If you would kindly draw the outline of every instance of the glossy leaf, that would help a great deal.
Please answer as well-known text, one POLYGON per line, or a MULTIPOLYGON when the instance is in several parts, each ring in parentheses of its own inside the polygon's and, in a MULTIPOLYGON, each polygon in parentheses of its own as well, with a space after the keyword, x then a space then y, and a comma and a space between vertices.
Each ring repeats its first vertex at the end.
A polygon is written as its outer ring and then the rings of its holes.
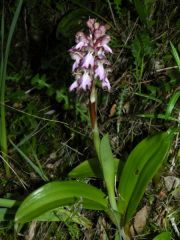
MULTIPOLYGON (((86 160, 81 163, 69 172, 68 176, 74 178, 103 178, 102 170, 98 160, 99 159, 93 158, 92 159, 86 160)), ((117 176, 120 176, 120 174, 123 168, 123 162, 120 160, 116 158, 113 158, 113 159, 115 166, 115 172, 117 176)))
POLYGON ((20 203, 15 200, 13 200, 2 198, 0 198, 0 207, 9 208, 14 207, 12 206, 16 206, 20 203))
POLYGON ((111 204, 111 208, 112 206, 114 210, 118 210, 116 209, 115 198, 114 188, 115 186, 115 166, 113 157, 109 141, 109 137, 107 133, 102 139, 100 145, 100 158, 101 166, 103 171, 103 175, 106 185, 108 191, 109 199, 111 204))
POLYGON ((154 238, 152 239, 155 240, 171 240, 171 236, 170 232, 164 232, 160 234, 154 238))
POLYGON ((100 190, 90 185, 83 183, 75 181, 64 181, 60 182, 52 182, 45 185, 36 190, 27 197, 20 206, 17 212, 15 217, 15 221, 19 223, 24 223, 32 220, 49 211, 54 209, 58 207, 70 205, 75 204, 75 203, 82 207, 87 209, 98 210, 105 210, 108 205, 105 194, 100 190))
POLYGON ((97 158, 93 158, 84 161, 77 166, 68 173, 68 176, 74 178, 80 177, 81 178, 101 178, 103 177, 101 168, 99 162, 97 158))
POLYGON ((133 150, 129 156, 127 160, 121 175, 120 182, 118 189, 120 196, 118 202, 118 206, 120 213, 124 215, 124 223, 128 222, 134 213, 143 195, 148 183, 152 178, 160 167, 167 156, 170 146, 172 138, 170 133, 166 132, 162 132, 154 136, 146 138, 137 145, 133 150))

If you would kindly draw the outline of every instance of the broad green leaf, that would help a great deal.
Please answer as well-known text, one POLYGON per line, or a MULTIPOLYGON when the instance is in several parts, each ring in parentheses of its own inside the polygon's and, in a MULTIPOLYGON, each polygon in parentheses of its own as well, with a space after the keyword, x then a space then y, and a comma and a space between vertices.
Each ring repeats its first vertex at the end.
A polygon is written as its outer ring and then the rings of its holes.
POLYGON ((154 238, 152 239, 155 240, 171 240, 171 233, 169 232, 164 232, 160 234, 154 238))
POLYGON ((16 214, 15 219, 16 223, 24 223, 32 220, 40 216, 48 211, 52 210, 58 207, 70 205, 75 204, 79 204, 79 206, 87 209, 98 210, 104 210, 108 207, 108 203, 105 198, 105 194, 100 190, 90 185, 83 183, 75 181, 64 181, 60 182, 52 182, 45 185, 36 190, 27 197, 20 206, 16 214))
POLYGON ((103 177, 102 172, 102 170, 100 166, 99 162, 97 158, 91 158, 93 159, 86 160, 81 163, 73 169, 68 173, 68 176, 74 178, 93 178, 91 177, 97 178, 101 178, 103 177))
POLYGON ((0 207, 10 208, 14 206, 16 206, 20 203, 18 202, 17 201, 8 199, 0 198, 0 207))
POLYGON ((47 212, 40 216, 34 219, 34 220, 39 221, 60 222, 58 221, 67 222, 74 222, 83 226, 87 228, 93 227, 92 226, 92 222, 85 217, 81 214, 75 210, 71 209, 71 210, 66 209, 62 207, 47 212))
MULTIPOLYGON (((97 158, 91 158, 93 159, 86 160, 81 163, 69 172, 68 176, 74 178, 103 178, 102 170, 98 160, 97 158)), ((119 175, 120 177, 120 172, 122 171, 123 167, 123 162, 120 160, 116 158, 113 158, 113 159, 115 166, 115 172, 118 178, 119 175)))
POLYGON ((167 156, 170 147, 172 136, 169 132, 163 132, 151 137, 147 137, 136 146, 131 153, 128 158, 123 169, 118 189, 120 196, 118 202, 118 206, 120 213, 124 215, 124 223, 127 223, 134 213, 143 195, 148 183, 152 178, 160 167, 167 156))
POLYGON ((115 185, 115 166, 113 157, 109 141, 109 137, 107 133, 102 139, 100 145, 100 160, 103 173, 103 175, 106 185, 108 191, 109 199, 111 204, 111 208, 113 206, 114 210, 116 210, 115 203, 115 195, 114 191, 115 185))

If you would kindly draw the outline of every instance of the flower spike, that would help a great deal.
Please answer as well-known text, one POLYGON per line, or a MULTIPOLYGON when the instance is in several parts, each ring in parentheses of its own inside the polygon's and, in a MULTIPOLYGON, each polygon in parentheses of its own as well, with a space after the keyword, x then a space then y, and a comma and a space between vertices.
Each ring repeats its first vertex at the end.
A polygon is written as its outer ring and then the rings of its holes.
POLYGON ((72 72, 76 79, 72 85, 70 86, 69 91, 78 90, 82 90, 86 91, 91 89, 93 82, 96 78, 100 80, 102 85, 103 90, 105 87, 109 92, 111 88, 109 81, 107 77, 109 72, 111 72, 110 68, 110 64, 106 57, 107 54, 110 53, 112 54, 112 49, 108 45, 110 38, 106 33, 106 26, 101 24, 97 22, 96 23, 96 19, 89 19, 86 24, 89 29, 89 35, 82 32, 77 32, 76 37, 76 45, 69 50, 71 57, 74 61, 72 68, 72 72), (107 67, 108 64, 108 69, 107 67))

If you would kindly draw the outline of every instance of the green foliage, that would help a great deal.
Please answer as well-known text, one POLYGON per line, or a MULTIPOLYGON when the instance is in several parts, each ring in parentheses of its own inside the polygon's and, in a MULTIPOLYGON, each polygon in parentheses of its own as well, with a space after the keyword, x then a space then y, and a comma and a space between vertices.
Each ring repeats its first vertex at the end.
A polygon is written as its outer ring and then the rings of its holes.
POLYGON ((153 8, 154 0, 134 0, 134 4, 137 12, 141 21, 145 26, 150 27, 153 25, 153 20, 152 22, 150 18, 151 8, 153 8))
POLYGON ((152 42, 152 41, 148 33, 149 32, 140 32, 135 38, 132 42, 131 47, 132 54, 134 58, 135 69, 134 74, 134 75, 139 87, 139 91, 141 88, 139 81, 140 82, 143 76, 145 68, 145 60, 153 56, 154 52, 154 48, 152 42))
POLYGON ((145 139, 136 146, 129 156, 124 167, 119 181, 120 183, 118 189, 120 196, 118 203, 118 207, 121 214, 124 215, 124 223, 127 223, 132 217, 140 201, 149 182, 163 163, 167 157, 172 140, 172 135, 168 132, 163 132, 165 133, 160 133, 152 137, 149 137, 145 139))
POLYGON ((114 188, 115 182, 115 166, 113 158, 112 152, 109 141, 109 137, 107 133, 106 135, 104 135, 101 141, 99 151, 100 157, 100 161, 102 169, 104 180, 106 184, 107 189, 111 206, 114 210, 117 210, 117 206, 116 205, 114 188))
POLYGON ((8 162, 7 153, 7 135, 6 130, 5 101, 5 90, 6 84, 7 68, 9 53, 13 35, 15 30, 18 19, 21 9, 23 1, 24 0, 19 0, 18 3, 17 7, 12 20, 7 39, 6 47, 5 48, 5 54, 4 51, 4 43, 5 39, 4 26, 5 25, 4 20, 5 16, 4 15, 4 6, 3 6, 1 22, 1 58, 0 77, 0 146, 2 153, 2 159, 4 160, 4 164, 7 176, 11 175, 10 174, 10 171, 8 162))
POLYGON ((31 81, 32 85, 36 87, 37 89, 42 90, 40 89, 45 89, 50 87, 50 85, 46 83, 47 79, 45 75, 40 76, 39 74, 36 74, 32 79, 31 81))
MULTIPOLYGON (((166 112, 163 114, 139 114, 138 116, 146 118, 155 118, 153 119, 157 118, 162 119, 169 121, 173 121, 179 123, 180 121, 180 119, 178 118, 173 117, 173 110, 177 110, 177 113, 180 111, 174 107, 179 99, 180 95, 180 91, 178 91, 174 93, 171 97, 168 103, 166 108, 166 112)), ((159 101, 156 98, 148 97, 150 100, 150 98, 154 100, 159 101)), ((139 94, 137 95, 141 96, 145 96, 141 94, 139 94)))
POLYGON ((0 222, 2 222, 12 220, 14 219, 14 217, 16 210, 19 205, 19 202, 17 201, 8 199, 0 198, 0 222))
POLYGON ((11 139, 9 139, 10 143, 12 144, 14 148, 20 155, 24 160, 24 161, 28 163, 34 171, 36 173, 45 181, 48 181, 48 179, 44 172, 43 171, 41 164, 40 164, 38 160, 37 165, 33 163, 34 162, 25 155, 27 154, 24 154, 22 150, 16 145, 13 143, 11 139))
MULTIPOLYGON (((73 169, 68 173, 68 176, 74 178, 103 178, 103 175, 102 170, 100 166, 99 162, 97 158, 91 158, 93 159, 86 160, 81 163, 73 169)), ((116 158, 113 158, 114 163, 115 167, 115 174, 119 177, 123 167, 123 162, 120 160, 116 158)))
MULTIPOLYGON (((179 31, 178 8, 174 0, 169 6, 168 1, 136 0, 90 1, 86 0, 54 1, 50 0, 44 1, 26 0, 24 4, 16 34, 12 39, 12 49, 8 50, 7 66, 5 103, 7 111, 6 126, 8 126, 9 152, 10 165, 13 171, 12 178, 5 178, 2 166, 0 174, 0 194, 6 198, 0 199, 0 234, 4 240, 15 239, 12 232, 15 214, 17 226, 32 220, 37 222, 35 238, 42 239, 41 231, 47 232, 47 238, 55 237, 59 239, 80 239, 90 234, 89 238, 113 237, 114 229, 104 229, 104 224, 89 233, 81 235, 85 228, 90 228, 95 219, 99 217, 99 212, 88 214, 89 221, 82 213, 82 208, 103 210, 110 218, 102 218, 107 228, 113 227, 110 222, 122 227, 127 223, 131 225, 130 221, 135 213, 145 191, 151 196, 157 190, 153 188, 149 191, 146 187, 156 172, 163 164, 166 157, 171 152, 171 159, 163 170, 165 175, 169 173, 169 163, 173 169, 170 174, 176 175, 176 154, 178 163, 179 155, 176 144, 172 144, 169 132, 160 132, 170 128, 175 134, 179 133, 179 73, 180 67, 179 52, 180 46, 177 37, 179 31), (87 105, 88 92, 84 94, 80 92, 74 97, 68 93, 68 88, 72 80, 68 50, 74 43, 74 36, 77 31, 83 31, 87 18, 95 18, 108 25, 113 53, 111 61, 113 68, 110 79, 113 88, 111 92, 101 99, 101 103, 97 108, 100 137, 108 128, 111 142, 106 134, 97 145, 100 157, 94 156, 87 136, 91 137, 90 124, 87 105), (43 186, 31 194, 21 203, 7 198, 24 199, 25 195, 21 196, 23 182, 26 186, 26 195, 43 181, 67 178, 67 170, 77 163, 81 163, 69 172, 68 177, 78 179, 75 181, 53 182, 43 186), (138 139, 143 139, 145 134, 151 135, 155 129, 160 133, 152 137, 148 137, 138 144, 128 157, 127 156, 138 139), (79 181, 92 182, 94 186, 101 186, 106 195, 100 190, 79 181), (59 230, 59 221, 63 222, 64 232, 59 230), (125 163, 114 156, 112 152, 117 154, 120 159, 128 159, 125 163), (113 116, 109 113, 115 105, 113 116), (129 103, 129 111, 123 111, 129 103), (118 202, 119 211, 113 211, 116 207, 118 202), (166 20, 162 18, 166 14, 166 20)), ((9 39, 6 33, 11 22, 11 17, 17 11, 13 1, 4 1, 5 10, 1 8, 1 51, 1 80, 4 72, 6 47, 5 43, 9 39)), ((162 220, 162 228, 148 225, 145 233, 160 232, 164 229, 171 231, 160 234, 155 239, 165 239, 176 238, 168 221, 169 217, 162 220)), ((174 193, 177 189, 164 199, 165 208, 177 213, 174 193)), ((32 229, 27 224, 21 231, 25 234, 32 229)), ((120 239, 121 232, 119 228, 116 232, 116 239, 120 239)), ((142 203, 147 202, 147 195, 145 194, 142 203)), ((98 87, 98 95, 102 95, 98 87)), ((0 136, 4 135, 1 129, 0 136)), ((142 237, 136 236, 137 240, 142 237)))
POLYGON ((119 17, 121 16, 121 8, 122 0, 114 0, 115 9, 119 17))
MULTIPOLYGON (((140 143, 136 147, 131 153, 123 169, 119 182, 118 190, 120 195, 118 202, 118 208, 123 218, 123 224, 127 223, 133 215, 143 195, 147 185, 167 157, 172 139, 172 135, 167 131, 145 139, 140 143)), ((16 214, 16 222, 22 224, 37 218, 43 214, 46 214, 47 211, 51 211, 61 206, 71 205, 80 202, 83 208, 105 210, 115 224, 118 223, 118 215, 116 215, 108 209, 108 203, 105 199, 105 195, 98 189, 84 183, 79 183, 75 181, 66 181, 64 182, 55 182, 49 183, 38 189, 29 195, 20 206, 16 214), (96 195, 96 200, 92 197, 96 195)), ((117 211, 117 209, 114 192, 116 168, 109 143, 108 135, 105 135, 100 144, 100 162, 102 167, 103 175, 107 189, 110 203, 112 208, 117 211)), ((72 176, 74 171, 75 176, 80 176, 84 170, 89 174, 94 174, 94 171, 91 169, 90 162, 86 161, 85 162, 72 171, 69 175, 72 176)), ((50 219, 54 217, 48 214, 45 216, 50 219)), ((45 217, 40 217, 41 220, 45 217)))
POLYGON ((52 182, 45 185, 41 187, 29 195, 23 202, 18 210, 16 214, 15 221, 22 224, 31 221, 36 218, 49 211, 61 206, 65 206, 75 204, 80 204, 80 206, 87 209, 100 210, 104 210, 108 207, 107 202, 105 198, 105 194, 98 189, 94 187, 81 182, 73 181, 65 181, 63 182, 52 182), (96 196, 96 198, 93 197, 96 196))
POLYGON ((157 236, 154 238, 152 239, 155 240, 171 240, 171 233, 169 232, 164 232, 162 233, 161 233, 157 236))
POLYGON ((177 102, 180 97, 180 91, 178 91, 174 93, 170 99, 167 105, 166 112, 165 114, 167 121, 169 117, 170 119, 173 109, 174 109, 177 102))
POLYGON ((69 14, 65 15, 59 23, 58 25, 56 35, 57 33, 57 38, 59 35, 59 33, 63 34, 63 36, 67 37, 72 36, 72 33, 75 33, 78 29, 79 28, 78 23, 80 18, 86 14, 87 14, 87 10, 83 9, 79 8, 81 9, 76 9, 70 12, 69 14))
POLYGON ((79 224, 88 229, 88 227, 89 229, 92 225, 91 221, 90 221, 85 217, 75 210, 71 209, 67 209, 63 207, 55 209, 54 209, 51 211, 46 212, 42 215, 41 215, 34 219, 34 220, 39 221, 46 222, 44 221, 53 222, 61 222, 59 221, 66 223, 75 223, 79 224))
POLYGON ((176 62, 178 66, 179 72, 180 70, 180 57, 176 49, 172 43, 170 42, 171 47, 172 51, 172 53, 176 62))
POLYGON ((63 88, 59 90, 56 90, 56 98, 57 102, 62 103, 64 104, 64 108, 67 109, 70 107, 69 104, 69 99, 67 95, 67 91, 63 88))
POLYGON ((142 22, 142 23, 147 24, 147 16, 148 18, 147 9, 145 7, 144 1, 140 0, 134 0, 135 7, 142 22))

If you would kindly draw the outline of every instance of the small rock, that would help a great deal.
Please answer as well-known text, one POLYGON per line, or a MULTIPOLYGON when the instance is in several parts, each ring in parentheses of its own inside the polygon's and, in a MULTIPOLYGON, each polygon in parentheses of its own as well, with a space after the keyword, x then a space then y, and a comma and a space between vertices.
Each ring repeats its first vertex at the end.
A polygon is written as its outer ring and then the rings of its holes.
POLYGON ((135 234, 135 232, 138 234, 141 233, 146 225, 147 220, 149 211, 149 208, 146 206, 145 206, 137 212, 134 218, 134 224, 135 225, 131 226, 130 230, 133 237, 135 234), (132 230, 136 230, 134 231, 132 230))
POLYGON ((165 186, 168 191, 170 191, 180 186, 180 179, 176 177, 172 176, 166 176, 168 177, 164 177, 165 186))

